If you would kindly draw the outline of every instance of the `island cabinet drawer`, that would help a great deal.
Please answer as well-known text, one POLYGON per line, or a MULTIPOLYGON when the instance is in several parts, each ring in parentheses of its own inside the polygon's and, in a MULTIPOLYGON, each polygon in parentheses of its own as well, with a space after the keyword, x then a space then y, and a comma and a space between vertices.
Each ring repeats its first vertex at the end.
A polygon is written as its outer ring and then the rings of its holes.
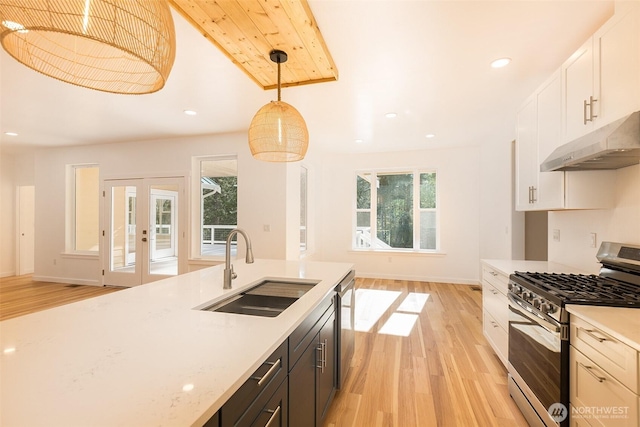
POLYGON ((483 280, 487 282, 494 287, 503 294, 506 295, 508 290, 508 283, 509 279, 508 276, 497 270, 485 264, 484 263, 482 271, 482 276, 483 280))
POLYGON ((571 323, 570 341, 573 346, 589 358, 635 393, 639 395, 638 374, 638 368, 639 364, 637 351, 592 325, 583 319, 575 316, 571 316, 570 325, 571 323))
POLYGON ((278 387, 287 376, 288 358, 288 342, 286 339, 278 348, 251 376, 222 407, 220 411, 220 427, 235 426, 251 426, 253 421, 259 413, 256 408, 261 407, 274 393, 278 387), (262 402, 261 406, 258 402, 262 402))
POLYGON ((308 346, 314 339, 326 321, 326 317, 335 311, 334 301, 336 295, 331 295, 323 300, 315 310, 293 331, 289 337, 289 370, 291 370, 295 364, 305 351, 308 346))

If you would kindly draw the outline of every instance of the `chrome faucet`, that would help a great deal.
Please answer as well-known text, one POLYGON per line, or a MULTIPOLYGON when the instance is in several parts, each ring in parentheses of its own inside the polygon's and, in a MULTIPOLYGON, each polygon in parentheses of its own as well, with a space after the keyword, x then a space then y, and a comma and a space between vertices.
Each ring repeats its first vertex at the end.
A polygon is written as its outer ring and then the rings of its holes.
POLYGON ((246 244, 246 263, 249 264, 254 262, 251 243, 250 239, 246 232, 238 228, 231 230, 226 240, 225 259, 224 280, 223 285, 223 289, 232 289, 232 280, 238 276, 234 271, 230 258, 230 247, 233 236, 239 233, 244 237, 246 244))

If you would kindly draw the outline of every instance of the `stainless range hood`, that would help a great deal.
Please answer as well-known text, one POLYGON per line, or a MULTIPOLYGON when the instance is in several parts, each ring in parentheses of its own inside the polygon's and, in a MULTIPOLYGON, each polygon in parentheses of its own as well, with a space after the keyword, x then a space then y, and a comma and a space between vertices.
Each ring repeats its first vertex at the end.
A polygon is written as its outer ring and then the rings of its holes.
POLYGON ((553 151, 549 157, 540 165, 540 172, 553 171, 568 171, 616 169, 640 163, 640 112, 635 112, 630 115, 609 124, 562 146, 553 151))

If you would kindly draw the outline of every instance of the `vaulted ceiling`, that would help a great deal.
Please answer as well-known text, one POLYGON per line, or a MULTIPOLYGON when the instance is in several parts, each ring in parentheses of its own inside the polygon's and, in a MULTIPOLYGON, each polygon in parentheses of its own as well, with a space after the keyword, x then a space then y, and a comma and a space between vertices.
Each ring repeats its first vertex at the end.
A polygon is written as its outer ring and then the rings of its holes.
MULTIPOLYGON (((309 0, 308 8, 322 36, 332 65, 337 80, 313 84, 297 85, 283 89, 282 99, 296 107, 306 119, 310 134, 310 149, 340 152, 387 151, 477 145, 487 141, 508 141, 514 136, 515 114, 517 106, 613 13, 612 0, 525 1, 345 0, 309 0), (489 62, 504 55, 514 60, 507 68, 492 69, 489 62), (387 112, 396 112, 396 118, 385 118, 387 112)), ((154 94, 137 96, 108 94, 72 86, 38 74, 0 51, 0 144, 1 150, 144 140, 216 133, 246 132, 256 110, 275 97, 275 91, 261 88, 273 86, 273 81, 250 78, 241 61, 218 49, 221 42, 214 43, 174 8, 177 43, 176 61, 165 88, 154 94), (198 111, 194 117, 183 114, 185 109, 198 111), (17 132, 19 136, 7 136, 4 132, 17 132)), ((282 72, 289 78, 296 73, 297 49, 292 50, 282 72)), ((253 46, 278 48, 278 42, 264 37, 253 46)), ((203 4, 230 7, 231 0, 199 1, 203 4)), ((171 0, 176 5, 195 5, 196 0, 171 0)), ((264 76, 274 78, 273 71, 263 71, 264 76)), ((253 4, 252 0, 236 1, 240 4, 253 4)), ((258 2, 266 8, 271 0, 258 2)))

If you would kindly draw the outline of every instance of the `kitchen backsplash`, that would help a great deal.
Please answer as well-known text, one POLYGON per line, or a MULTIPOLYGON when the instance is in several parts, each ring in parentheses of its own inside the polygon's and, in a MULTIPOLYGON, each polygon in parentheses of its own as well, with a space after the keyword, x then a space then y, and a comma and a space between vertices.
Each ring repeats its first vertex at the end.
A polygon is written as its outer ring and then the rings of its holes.
POLYGON ((548 257, 549 261, 557 262, 578 268, 589 273, 598 273, 600 266, 596 258, 597 249, 602 241, 613 241, 640 245, 640 165, 636 165, 616 170, 616 186, 611 190, 616 192, 616 205, 614 209, 598 210, 556 211, 549 212, 548 225, 548 257), (595 248, 593 244, 592 233, 595 233, 595 248))

